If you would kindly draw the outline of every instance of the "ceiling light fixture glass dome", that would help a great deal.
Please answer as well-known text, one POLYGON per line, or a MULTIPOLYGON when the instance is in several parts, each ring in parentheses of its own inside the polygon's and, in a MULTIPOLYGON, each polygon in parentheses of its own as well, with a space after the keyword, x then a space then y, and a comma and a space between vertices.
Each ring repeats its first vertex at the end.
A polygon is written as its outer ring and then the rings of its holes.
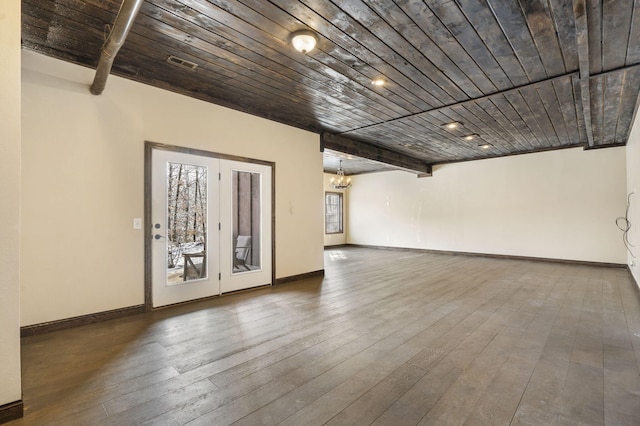
POLYGON ((295 49, 304 54, 308 53, 313 50, 316 45, 318 39, 316 35, 313 31, 307 30, 300 30, 291 34, 291 42, 295 49))

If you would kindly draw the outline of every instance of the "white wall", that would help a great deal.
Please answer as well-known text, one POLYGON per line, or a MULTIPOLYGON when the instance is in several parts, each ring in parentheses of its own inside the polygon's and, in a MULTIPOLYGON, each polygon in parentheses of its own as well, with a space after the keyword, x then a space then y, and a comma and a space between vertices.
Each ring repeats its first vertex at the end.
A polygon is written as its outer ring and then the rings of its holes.
POLYGON ((26 51, 23 55, 23 143, 22 326, 143 303, 143 230, 132 230, 132 218, 143 217, 143 169, 145 140, 276 162, 276 277, 280 278, 323 269, 322 236, 322 159, 318 135, 158 89, 110 76, 102 96, 92 96, 88 89, 95 73, 91 70, 26 51))
POLYGON ((630 198, 629 214, 628 219, 632 226, 629 231, 628 236, 629 242, 636 247, 631 247, 633 255, 628 253, 628 263, 637 283, 640 285, 640 269, 638 265, 640 262, 640 120, 637 115, 626 147, 627 167, 627 193, 635 192, 630 198))
POLYGON ((0 278, 0 406, 21 400, 20 347, 19 321, 20 317, 20 255, 20 146, 21 142, 20 123, 20 0, 5 0, 0 3, 0 52, 2 52, 2 62, 0 66, 0 131, 0 221, 0 278))
POLYGON ((337 175, 334 174, 323 173, 324 189, 325 192, 336 192, 343 193, 343 233, 337 234, 324 234, 324 222, 323 220, 322 231, 324 235, 324 246, 329 246, 346 244, 347 240, 346 235, 347 237, 348 211, 348 190, 341 190, 332 188, 329 181, 337 175))
POLYGON ((348 243, 414 248, 603 262, 626 263, 626 257, 619 230, 615 227, 615 220, 625 210, 625 147, 585 151, 579 148, 452 164, 435 167, 433 177, 419 179, 414 175, 403 172, 389 172, 355 176, 350 190, 350 212, 348 230, 348 243))

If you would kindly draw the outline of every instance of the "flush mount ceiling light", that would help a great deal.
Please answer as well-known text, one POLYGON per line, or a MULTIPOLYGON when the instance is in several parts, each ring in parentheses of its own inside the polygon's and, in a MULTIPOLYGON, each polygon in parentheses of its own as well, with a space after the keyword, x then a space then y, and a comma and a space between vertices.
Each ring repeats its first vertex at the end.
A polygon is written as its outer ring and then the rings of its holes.
POLYGON ((486 150, 492 147, 493 145, 489 143, 485 143, 485 144, 478 145, 481 149, 486 150))
POLYGON ((330 179, 330 184, 332 188, 337 189, 348 189, 351 185, 351 178, 345 178, 344 171, 342 168, 342 160, 340 160, 340 164, 337 172, 337 176, 330 179))
POLYGON ((473 140, 479 136, 476 134, 470 134, 468 135, 462 137, 462 138, 467 141, 469 141, 473 140))
POLYGON ((446 123, 442 125, 444 127, 450 130, 452 130, 462 126, 462 123, 455 121, 454 122, 446 123))
POLYGON ((317 42, 317 35, 313 31, 307 30, 299 30, 291 34, 291 42, 295 49, 304 54, 308 53, 313 50, 317 42))
POLYGON ((381 77, 376 77, 378 78, 373 79, 371 83, 375 86, 382 86, 386 84, 386 80, 385 79, 381 77))

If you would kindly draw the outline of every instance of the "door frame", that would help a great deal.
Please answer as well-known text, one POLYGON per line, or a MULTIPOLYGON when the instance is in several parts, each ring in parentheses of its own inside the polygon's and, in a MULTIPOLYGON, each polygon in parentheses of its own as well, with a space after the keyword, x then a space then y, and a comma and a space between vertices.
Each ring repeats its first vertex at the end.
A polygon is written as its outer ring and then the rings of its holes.
MULTIPOLYGON (((153 236, 151 199, 152 195, 152 163, 151 158, 153 149, 183 153, 219 159, 264 165, 271 168, 271 282, 270 286, 275 284, 276 249, 275 244, 276 223, 275 216, 275 192, 276 170, 274 162, 213 152, 204 150, 164 144, 145 140, 144 155, 144 267, 144 300, 145 312, 154 310, 152 302, 152 240, 153 236)), ((190 303, 200 299, 184 302, 190 303)), ((209 299, 218 295, 204 298, 209 299)))

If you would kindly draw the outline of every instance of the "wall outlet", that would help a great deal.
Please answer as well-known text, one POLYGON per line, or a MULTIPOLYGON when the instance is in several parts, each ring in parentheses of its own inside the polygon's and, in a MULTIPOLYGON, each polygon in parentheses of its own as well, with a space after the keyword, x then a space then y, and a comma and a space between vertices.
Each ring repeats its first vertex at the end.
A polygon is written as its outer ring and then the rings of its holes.
POLYGON ((631 260, 629 263, 629 266, 633 268, 634 266, 635 268, 636 264, 635 260, 631 260))

